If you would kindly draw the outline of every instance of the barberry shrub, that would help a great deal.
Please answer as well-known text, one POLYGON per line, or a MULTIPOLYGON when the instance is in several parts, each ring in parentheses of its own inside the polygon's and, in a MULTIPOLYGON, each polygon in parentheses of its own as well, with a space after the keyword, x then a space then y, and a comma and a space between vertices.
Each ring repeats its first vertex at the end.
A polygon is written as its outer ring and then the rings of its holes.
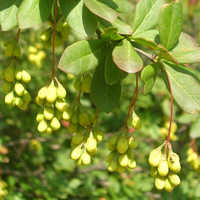
MULTIPOLYGON (((154 182, 156 190, 164 190, 171 193, 174 188, 180 184, 180 179, 178 174, 181 170, 181 160, 177 150, 174 154, 172 141, 180 140, 174 133, 179 129, 174 121, 177 107, 181 112, 196 113, 200 112, 200 79, 199 72, 195 67, 200 61, 200 48, 194 38, 183 31, 184 20, 183 3, 179 1, 149 0, 140 0, 135 7, 127 0, 115 0, 111 1, 97 0, 23 0, 21 1, 4 1, 0 7, 0 23, 2 32, 7 31, 17 30, 17 36, 4 42, 4 52, 5 62, 2 71, 2 88, 5 94, 4 100, 10 110, 15 106, 24 111, 34 113, 35 125, 42 138, 47 138, 62 131, 61 127, 67 127, 68 135, 71 139, 69 157, 79 165, 87 165, 91 164, 98 152, 104 139, 109 135, 107 143, 107 167, 109 172, 117 172, 121 173, 134 170, 137 166, 137 134, 144 132, 145 110, 141 115, 140 102, 141 96, 145 97, 154 93, 160 87, 159 82, 165 83, 164 92, 168 91, 167 96, 171 100, 162 106, 167 110, 166 119, 160 120, 160 124, 164 123, 164 127, 160 127, 159 131, 162 136, 159 140, 160 146, 150 150, 148 162, 151 168, 150 173, 154 178, 154 182), (124 93, 128 96, 129 91, 124 89, 129 77, 133 77, 131 84, 135 89, 132 96, 121 123, 115 128, 104 127, 103 122, 106 115, 120 113, 123 103, 122 98, 124 93), (39 69, 43 67, 45 58, 51 55, 51 62, 44 63, 47 67, 51 63, 51 67, 45 68, 44 72, 49 72, 40 75, 47 81, 38 87, 36 92, 30 92, 35 89, 32 83, 32 79, 38 79, 30 68, 24 65, 24 58, 39 69), (24 35, 31 30, 36 30, 40 33, 35 37, 36 44, 23 49, 26 44, 23 40, 24 35), (111 130, 113 134, 107 134, 106 130, 111 130)), ((200 136, 196 131, 200 125, 199 121, 195 119, 191 130, 192 144, 187 153, 187 160, 195 170, 199 169, 198 149, 194 146, 194 139, 200 136)), ((44 153, 39 141, 31 138, 30 149, 40 154, 44 153)), ((178 123, 184 123, 185 119, 181 118, 178 123)))

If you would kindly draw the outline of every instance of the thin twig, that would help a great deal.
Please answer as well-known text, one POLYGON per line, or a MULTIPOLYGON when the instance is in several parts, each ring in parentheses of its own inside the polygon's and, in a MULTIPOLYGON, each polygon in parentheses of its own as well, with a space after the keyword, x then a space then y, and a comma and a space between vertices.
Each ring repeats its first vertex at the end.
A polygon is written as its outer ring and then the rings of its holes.
POLYGON ((20 27, 17 32, 16 40, 19 41, 21 31, 20 27))
POLYGON ((138 52, 150 59, 151 61, 155 62, 155 57, 157 56, 147 53, 140 49, 135 47, 134 49, 138 52))
POLYGON ((167 147, 168 149, 171 145, 170 144, 170 140, 171 130, 173 119, 173 98, 172 87, 170 79, 167 72, 165 71, 167 70, 164 70, 166 74, 168 82, 170 95, 171 100, 170 107, 170 119, 168 131, 168 134, 165 147, 165 155, 167 152, 167 147))
POLYGON ((56 22, 57 22, 56 20, 58 7, 57 6, 57 0, 55 0, 54 15, 54 22, 53 26, 52 41, 52 72, 51 77, 54 78, 55 76, 55 43, 56 29, 56 22))
POLYGON ((128 121, 133 111, 137 98, 139 92, 138 81, 138 71, 136 74, 136 86, 133 97, 129 106, 128 112, 125 122, 125 126, 124 124, 125 128, 129 129, 128 128, 128 124, 127 126, 128 122, 128 121))
POLYGON ((197 151, 196 142, 194 138, 193 138, 190 143, 190 145, 194 152, 199 153, 197 151))
POLYGON ((77 96, 78 103, 80 103, 81 93, 82 93, 82 89, 81 88, 79 89, 78 98, 77 96))

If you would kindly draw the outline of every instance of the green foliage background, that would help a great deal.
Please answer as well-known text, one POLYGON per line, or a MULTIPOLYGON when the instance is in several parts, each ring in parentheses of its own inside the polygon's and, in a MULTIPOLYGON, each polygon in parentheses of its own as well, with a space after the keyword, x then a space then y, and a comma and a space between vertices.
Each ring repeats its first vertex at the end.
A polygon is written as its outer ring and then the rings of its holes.
MULTIPOLYGON (((105 147, 107 139, 117 130, 123 125, 129 103, 135 88, 134 81, 135 75, 128 75, 123 81, 122 95, 120 104, 120 108, 109 114, 100 114, 100 121, 102 129, 107 133, 104 142, 100 145, 99 150, 94 160, 93 164, 87 167, 77 167, 74 162, 69 158, 70 148, 70 140, 71 136, 67 128, 63 126, 61 130, 51 135, 42 135, 37 132, 35 118, 38 108, 33 101, 29 110, 25 112, 19 110, 15 108, 9 108, 3 103, 4 95, 0 87, 0 164, 1 178, 6 184, 7 195, 1 199, 10 200, 77 200, 128 200, 167 199, 196 200, 200 199, 200 176, 199 172, 193 170, 186 161, 186 151, 189 145, 191 139, 190 135, 191 131, 198 132, 200 125, 196 126, 196 130, 192 129, 198 122, 199 114, 185 114, 176 104, 174 118, 178 126, 178 130, 176 134, 179 140, 173 144, 174 150, 180 154, 182 166, 181 176, 182 184, 171 193, 159 192, 154 189, 153 183, 153 179, 150 175, 147 160, 148 155, 151 150, 162 143, 163 139, 159 132, 159 128, 163 127, 164 122, 169 119, 169 95, 165 86, 162 80, 158 79, 152 93, 145 96, 140 93, 136 106, 136 110, 139 114, 142 120, 142 128, 134 133, 136 139, 138 143, 138 147, 135 152, 137 163, 137 167, 134 171, 120 174, 107 172, 105 158, 108 153, 105 147)), ((33 79, 29 86, 32 96, 36 96, 37 90, 47 83, 51 69, 51 52, 49 48, 44 48, 46 55, 41 68, 36 67, 36 65, 28 60, 28 47, 33 46, 39 42, 39 37, 43 30, 29 30, 22 32, 20 37, 23 55, 23 59, 21 66, 31 73, 33 79)), ((183 1, 184 7, 184 32, 188 33, 197 39, 200 45, 200 4, 195 5, 192 11, 187 1, 183 1)), ((0 74, 2 74, 2 68, 8 64, 3 53, 3 41, 16 37, 16 30, 7 32, 0 32, 0 74)), ((59 71, 57 74, 59 78, 68 91, 68 98, 71 102, 77 95, 73 86, 74 79, 59 71)), ((71 34, 64 45, 56 49, 57 61, 66 46, 75 40, 71 34)), ((89 96, 85 95, 81 100, 83 104, 89 104, 89 96)), ((134 8, 135 2, 131 1, 134 8)), ((198 69, 198 65, 193 67, 198 69)))

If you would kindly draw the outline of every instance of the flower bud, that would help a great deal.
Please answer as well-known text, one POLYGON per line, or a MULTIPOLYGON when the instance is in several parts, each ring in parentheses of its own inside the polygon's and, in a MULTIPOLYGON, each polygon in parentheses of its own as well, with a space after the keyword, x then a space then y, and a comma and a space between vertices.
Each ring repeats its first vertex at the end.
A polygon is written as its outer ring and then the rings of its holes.
POLYGON ((168 157, 168 163, 170 170, 176 173, 177 173, 181 170, 180 159, 178 155, 179 154, 173 153, 175 152, 170 152, 169 156, 168 157))
POLYGON ((180 183, 180 179, 178 175, 176 174, 169 174, 168 178, 171 183, 175 186, 179 185, 180 183))
POLYGON ((48 86, 47 90, 47 94, 46 98, 49 103, 52 103, 56 100, 57 96, 57 90, 55 86, 54 87, 54 83, 53 80, 49 86, 48 86))
POLYGON ((72 150, 71 154, 71 158, 74 160, 80 159, 78 158, 81 156, 82 150, 80 146, 78 146, 72 150))
POLYGON ((15 97, 14 96, 13 92, 8 93, 5 97, 5 103, 11 105, 13 102, 15 97))
POLYGON ((58 83, 58 86, 56 91, 57 93, 57 97, 60 98, 61 98, 61 99, 66 97, 66 91, 64 87, 63 88, 62 84, 58 83))
POLYGON ((46 106, 43 113, 46 120, 51 120, 54 116, 54 112, 53 108, 47 107, 46 106))
POLYGON ((122 154, 126 152, 128 149, 128 144, 129 146, 128 142, 128 138, 124 136, 120 136, 117 142, 117 148, 118 152, 122 154))
POLYGON ((18 96, 22 96, 23 95, 25 90, 24 86, 20 83, 17 82, 14 87, 14 89, 16 93, 18 96))
POLYGON ((166 176, 168 174, 169 170, 168 163, 166 159, 161 159, 161 161, 159 163, 158 168, 158 172, 160 176, 166 176))
POLYGON ((164 188, 167 192, 171 192, 172 191, 174 187, 167 178, 165 181, 165 184, 164 188))
POLYGON ((158 166, 162 156, 162 153, 160 148, 155 148, 157 149, 152 150, 149 156, 149 160, 148 158, 149 164, 153 167, 157 167, 158 166))
POLYGON ((43 87, 39 90, 38 95, 39 98, 43 100, 44 99, 46 98, 47 94, 47 87, 45 87, 47 86, 43 87))
POLYGON ((61 126, 59 121, 55 116, 51 121, 50 126, 51 126, 53 130, 58 130, 60 127, 61 126))
POLYGON ((87 139, 86 146, 87 151, 91 153, 96 152, 97 148, 97 142, 95 138, 94 137, 90 137, 87 139))
POLYGON ((118 161, 120 165, 120 166, 125 167, 127 166, 129 162, 129 158, 128 158, 127 154, 123 154, 119 156, 118 161))
POLYGON ((46 131, 47 127, 47 124, 45 120, 43 120, 39 122, 38 126, 37 130, 38 128, 38 131, 42 133, 46 131))
POLYGON ((85 165, 87 165, 91 163, 91 156, 86 152, 84 152, 81 156, 82 163, 85 165))
POLYGON ((164 189, 165 185, 165 179, 160 177, 156 177, 155 180, 155 185, 156 189, 160 190, 164 189))
POLYGON ((22 70, 21 75, 22 81, 25 83, 29 83, 31 81, 31 77, 29 73, 24 70, 22 70))

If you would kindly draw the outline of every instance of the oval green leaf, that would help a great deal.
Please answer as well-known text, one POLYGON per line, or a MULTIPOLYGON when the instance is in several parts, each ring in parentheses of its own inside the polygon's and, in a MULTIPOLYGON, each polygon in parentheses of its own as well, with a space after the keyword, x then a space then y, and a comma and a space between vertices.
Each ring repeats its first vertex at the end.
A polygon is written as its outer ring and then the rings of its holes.
POLYGON ((51 10, 53 2, 52 0, 23 0, 19 8, 18 13, 18 19, 19 27, 22 29, 31 28, 36 27, 40 25, 45 21, 47 20, 51 12, 51 10))
POLYGON ((101 112, 110 112, 112 111, 119 106, 121 93, 121 86, 119 82, 118 83, 111 86, 106 84, 104 76, 104 67, 103 65, 97 67, 93 77, 91 89, 91 97, 94 103, 101 112))
POLYGON ((75 43, 67 47, 62 55, 60 60, 59 63, 58 68, 67 73, 72 73, 70 74, 78 75, 85 72, 95 68, 98 64, 99 59, 101 56, 101 51, 104 45, 104 42, 100 40, 93 40, 85 41, 87 40, 83 40, 75 43))
POLYGON ((70 0, 66 1, 64 0, 60 0, 60 3, 63 14, 65 17, 67 22, 76 38, 80 40, 83 39, 93 36, 96 30, 97 24, 96 16, 89 11, 85 6, 83 3, 83 0, 70 0))
POLYGON ((172 51, 170 51, 170 54, 175 57, 178 61, 178 62, 186 64, 199 63, 200 61, 200 48, 197 43, 192 37, 185 33, 181 33, 178 43, 172 51))
POLYGON ((114 49, 112 55, 114 63, 122 70, 129 73, 135 73, 141 70, 143 66, 143 62, 141 58, 137 53, 132 45, 128 40, 125 39, 117 45, 114 49))
POLYGON ((196 77, 195 72, 190 69, 187 68, 179 65, 179 66, 170 63, 164 62, 163 63, 163 64, 168 75, 172 86, 172 93, 176 101, 181 108, 185 111, 190 113, 194 113, 200 111, 200 82, 198 78, 196 77))
POLYGON ((183 5, 179 2, 173 2, 169 4, 166 4, 162 7, 160 12, 158 25, 160 37, 161 44, 169 50, 173 48, 176 44, 181 33, 183 21, 182 6, 183 5))
POLYGON ((111 23, 112 23, 116 20, 119 15, 115 10, 109 7, 103 3, 97 0, 83 0, 87 8, 93 13, 101 18, 102 18, 110 22, 111 23))

